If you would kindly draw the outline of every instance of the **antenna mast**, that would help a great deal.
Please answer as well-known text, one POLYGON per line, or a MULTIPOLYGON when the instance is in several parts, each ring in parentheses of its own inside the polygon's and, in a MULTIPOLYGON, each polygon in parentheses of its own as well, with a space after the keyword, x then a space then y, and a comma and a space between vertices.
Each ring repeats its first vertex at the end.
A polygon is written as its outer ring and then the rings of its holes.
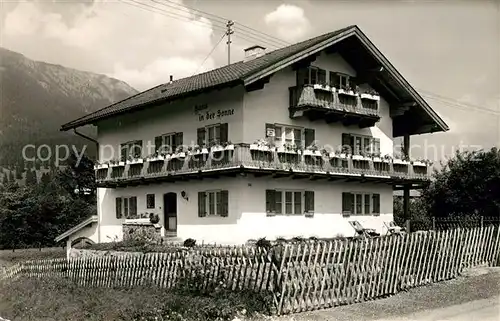
POLYGON ((226 23, 227 31, 226 29, 227 41, 227 50, 228 58, 227 56, 228 62, 228 66, 231 62, 230 56, 231 50, 231 34, 235 33, 234 32, 231 27, 235 24, 234 23, 232 20, 228 20, 227 25, 226 23))

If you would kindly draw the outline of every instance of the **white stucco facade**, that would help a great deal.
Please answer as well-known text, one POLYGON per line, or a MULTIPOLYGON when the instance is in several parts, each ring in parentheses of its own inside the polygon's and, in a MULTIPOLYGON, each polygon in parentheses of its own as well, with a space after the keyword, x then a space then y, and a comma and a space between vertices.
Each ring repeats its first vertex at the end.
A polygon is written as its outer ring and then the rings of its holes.
MULTIPOLYGON (((278 179, 267 177, 258 178, 250 175, 229 178, 209 179, 152 184, 121 188, 98 188, 98 225, 97 242, 108 242, 122 239, 122 225, 124 218, 117 219, 115 215, 115 198, 137 196, 137 212, 154 212, 160 216, 160 225, 165 226, 163 194, 174 192, 177 196, 177 237, 182 239, 193 238, 199 242, 236 244, 263 237, 269 239, 314 236, 318 237, 353 236, 355 232, 348 220, 356 220, 368 228, 374 228, 380 233, 386 233, 384 222, 393 221, 392 186, 383 184, 351 183, 342 182, 298 180, 287 178, 278 179), (269 216, 266 212, 265 189, 308 190, 314 191, 315 214, 310 218, 303 215, 283 215, 269 216), (380 193, 380 215, 352 215, 346 218, 342 214, 342 192, 380 193), (229 191, 228 203, 229 213, 227 217, 214 216, 198 217, 198 192, 215 189, 229 191), (146 194, 155 194, 155 209, 146 209, 146 194), (187 192, 187 199, 181 197, 181 191, 187 192)), ((315 129, 315 140, 321 145, 340 146, 342 133, 359 134, 379 138, 381 154, 393 154, 392 120, 389 114, 389 107, 382 96, 379 103, 380 121, 372 128, 346 127, 340 123, 312 122, 307 119, 290 119, 289 114, 289 87, 296 86, 296 75, 290 66, 273 75, 263 89, 247 92, 242 85, 200 95, 175 102, 112 118, 98 124, 99 157, 101 161, 117 158, 120 144, 128 141, 143 140, 143 157, 153 153, 155 136, 175 132, 183 132, 183 145, 191 145, 196 143, 197 128, 218 123, 228 123, 228 137, 232 143, 250 143, 265 137, 265 123, 271 123, 315 129), (207 104, 206 110, 195 113, 195 106, 207 104)), ((337 54, 326 55, 321 54, 312 65, 328 70, 341 72, 355 76, 355 71, 337 54)))

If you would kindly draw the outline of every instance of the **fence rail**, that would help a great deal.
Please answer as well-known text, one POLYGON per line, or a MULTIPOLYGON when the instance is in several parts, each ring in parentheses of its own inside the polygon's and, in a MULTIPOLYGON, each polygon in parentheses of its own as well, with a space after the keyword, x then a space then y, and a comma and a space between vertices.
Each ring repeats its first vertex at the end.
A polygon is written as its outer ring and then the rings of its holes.
POLYGON ((500 243, 499 227, 491 225, 486 227, 423 232, 362 239, 323 241, 312 243, 280 245, 269 249, 247 247, 181 251, 170 253, 151 253, 133 256, 110 256, 70 259, 57 259, 30 261, 13 267, 0 274, 0 279, 10 279, 23 275, 31 277, 59 276, 71 279, 84 286, 112 287, 153 286, 173 288, 181 281, 186 281, 200 289, 208 291, 220 285, 233 290, 242 289, 257 291, 269 291, 273 293, 275 306, 279 314, 284 314, 319 309, 368 300, 396 293, 407 288, 454 278, 467 268, 482 264, 499 265, 500 243))

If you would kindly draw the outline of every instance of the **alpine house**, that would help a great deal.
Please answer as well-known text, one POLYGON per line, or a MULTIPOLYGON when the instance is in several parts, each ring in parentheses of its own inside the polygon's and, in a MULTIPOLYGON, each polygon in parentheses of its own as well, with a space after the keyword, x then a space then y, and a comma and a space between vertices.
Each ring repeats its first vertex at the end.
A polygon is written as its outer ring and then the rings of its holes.
POLYGON ((63 125, 61 131, 76 130, 81 126, 94 125, 98 131, 99 160, 95 167, 98 190, 97 217, 60 236, 59 240, 67 238, 69 243, 85 234, 93 242, 107 242, 121 239, 138 228, 154 230, 160 237, 178 240, 191 238, 208 243, 243 243, 250 239, 268 238, 352 236, 355 232, 349 222, 354 220, 383 234, 385 223, 393 220, 393 190, 403 190, 408 199, 410 189, 419 189, 430 180, 430 163, 411 159, 409 153, 410 136, 448 130, 447 125, 390 63, 356 25, 349 27, 270 52, 259 46, 246 49, 244 60, 217 69, 163 84, 63 125), (402 153, 395 152, 394 138, 403 137, 402 153))

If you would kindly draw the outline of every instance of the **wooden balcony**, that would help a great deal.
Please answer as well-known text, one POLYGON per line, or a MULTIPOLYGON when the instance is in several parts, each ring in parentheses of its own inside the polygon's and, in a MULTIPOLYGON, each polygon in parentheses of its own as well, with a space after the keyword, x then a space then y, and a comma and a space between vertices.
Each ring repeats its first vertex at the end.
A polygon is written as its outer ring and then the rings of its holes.
POLYGON ((429 167, 423 164, 415 165, 408 162, 402 163, 356 157, 347 157, 323 155, 310 155, 305 151, 300 151, 296 153, 279 151, 272 149, 267 151, 257 150, 254 146, 246 144, 234 145, 234 150, 224 150, 207 154, 191 155, 187 154, 184 158, 159 159, 146 161, 142 164, 125 164, 125 166, 111 166, 107 168, 96 169, 96 181, 98 186, 111 188, 125 186, 192 179, 215 178, 249 173, 257 176, 288 177, 295 179, 305 178, 315 180, 319 179, 340 180, 394 184, 425 184, 430 180, 429 167))
POLYGON ((311 120, 324 119, 327 123, 336 122, 341 122, 344 126, 356 125, 361 128, 372 127, 380 120, 379 111, 379 102, 375 100, 362 98, 359 95, 346 93, 339 93, 339 90, 317 85, 306 85, 302 87, 289 87, 290 103, 289 109, 291 118, 306 117, 311 120))

